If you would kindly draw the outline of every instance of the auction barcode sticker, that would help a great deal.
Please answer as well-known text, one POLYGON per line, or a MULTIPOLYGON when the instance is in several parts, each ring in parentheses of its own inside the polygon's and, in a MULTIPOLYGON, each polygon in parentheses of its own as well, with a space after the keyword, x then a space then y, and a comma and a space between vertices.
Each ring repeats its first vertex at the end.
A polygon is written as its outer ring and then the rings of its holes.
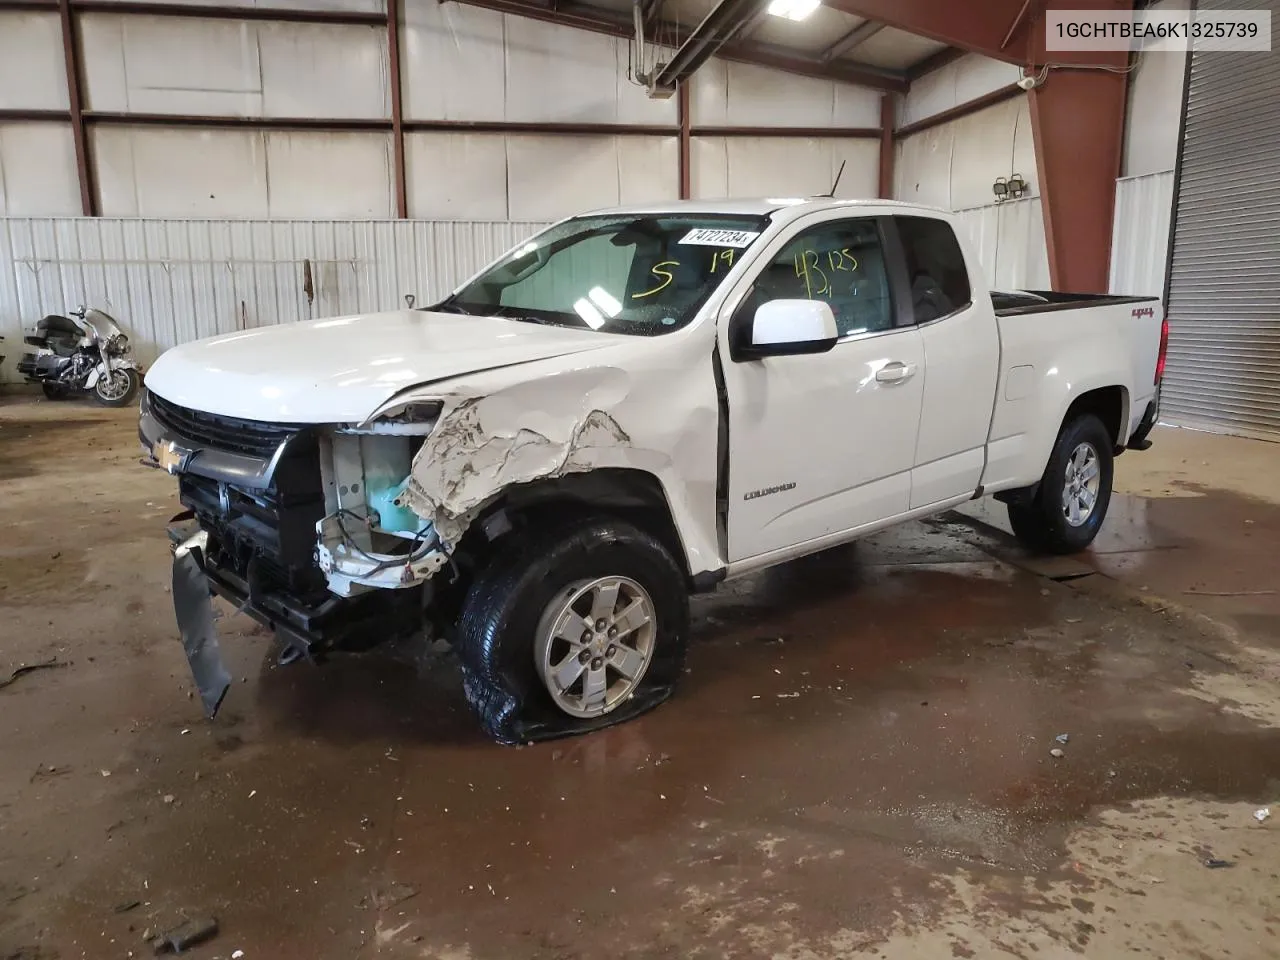
POLYGON ((705 228, 694 228, 678 242, 682 244, 703 245, 711 246, 744 248, 759 236, 760 232, 705 228))

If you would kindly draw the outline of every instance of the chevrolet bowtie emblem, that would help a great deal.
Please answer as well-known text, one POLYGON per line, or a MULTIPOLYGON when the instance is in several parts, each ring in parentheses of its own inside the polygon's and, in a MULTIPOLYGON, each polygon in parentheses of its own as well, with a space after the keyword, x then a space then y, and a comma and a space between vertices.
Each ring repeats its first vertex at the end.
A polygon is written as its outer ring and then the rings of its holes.
POLYGON ((181 448, 171 441, 156 444, 153 450, 153 455, 161 467, 171 474, 175 474, 181 470, 184 463, 191 451, 181 448))

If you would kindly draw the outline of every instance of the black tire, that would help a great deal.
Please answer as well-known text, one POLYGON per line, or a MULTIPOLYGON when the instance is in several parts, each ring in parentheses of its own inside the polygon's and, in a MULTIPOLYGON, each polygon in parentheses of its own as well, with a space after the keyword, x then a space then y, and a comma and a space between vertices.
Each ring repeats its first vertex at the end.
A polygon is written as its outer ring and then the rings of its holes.
POLYGON ((104 399, 97 386, 103 382, 101 377, 95 382, 94 391, 95 400, 102 406, 117 408, 128 406, 135 400, 140 386, 141 381, 138 372, 134 369, 127 368, 115 371, 116 374, 123 374, 129 379, 129 384, 124 394, 118 397, 104 399))
POLYGON ((466 697, 487 735, 505 744, 546 740, 589 732, 634 718, 668 699, 683 672, 690 612, 685 577, 667 549, 654 537, 626 522, 597 516, 524 533, 518 546, 499 555, 477 577, 467 593, 458 625, 456 648, 461 662, 466 697), (535 632, 546 607, 571 583, 603 576, 624 576, 637 582, 649 593, 656 615, 657 629, 651 661, 634 693, 608 714, 587 719, 571 716, 557 708, 535 665, 535 632))
POLYGON ((1092 414, 1082 414, 1064 424, 1055 443, 1035 498, 1029 501, 1008 504, 1008 516, 1014 534, 1023 545, 1036 553, 1068 554, 1084 550, 1094 540, 1105 518, 1112 490, 1114 459, 1112 436, 1100 419, 1092 414), (1092 511, 1083 523, 1074 527, 1065 515, 1062 501, 1069 460, 1082 443, 1090 443, 1097 455, 1099 471, 1099 486, 1092 511))
POLYGON ((42 391, 46 399, 53 401, 61 401, 66 399, 68 395, 68 391, 66 387, 61 384, 45 382, 41 384, 42 391))

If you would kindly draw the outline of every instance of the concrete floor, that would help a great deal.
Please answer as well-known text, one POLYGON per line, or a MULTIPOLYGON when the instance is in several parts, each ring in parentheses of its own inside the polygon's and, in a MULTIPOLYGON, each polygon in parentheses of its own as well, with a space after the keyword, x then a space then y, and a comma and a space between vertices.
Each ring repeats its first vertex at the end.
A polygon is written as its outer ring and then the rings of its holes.
POLYGON ((497 748, 476 736, 450 664, 381 652, 319 668, 274 666, 269 637, 241 616, 220 623, 238 682, 216 723, 202 722, 171 621, 165 520, 177 510, 171 478, 138 466, 132 415, 73 404, 0 400, 0 680, 16 665, 54 659, 65 667, 26 674, 0 692, 0 959, 147 956, 144 934, 205 913, 218 917, 222 933, 190 956, 263 958, 834 958, 1275 957, 1280 927, 1280 576, 1280 446, 1160 429, 1153 450, 1119 459, 1119 495, 1096 551, 1061 562, 1029 559, 978 514, 914 525, 732 585, 698 605, 688 681, 674 700, 639 721, 591 737, 523 749, 497 748), (1259 824, 1253 811, 1272 804, 1276 817, 1259 824))

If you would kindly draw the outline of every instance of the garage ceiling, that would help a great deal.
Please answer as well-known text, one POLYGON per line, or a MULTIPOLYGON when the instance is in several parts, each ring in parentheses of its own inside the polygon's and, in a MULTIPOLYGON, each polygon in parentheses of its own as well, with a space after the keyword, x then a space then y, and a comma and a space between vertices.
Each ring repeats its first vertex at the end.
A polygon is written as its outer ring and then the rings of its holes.
MULTIPOLYGON (((904 91, 911 79, 955 57, 961 52, 940 42, 825 6, 820 6, 800 22, 762 12, 733 22, 742 25, 730 30, 716 56, 812 76, 817 76, 899 92, 904 91)), ((633 34, 633 0, 459 0, 463 3, 630 38, 633 34)), ((643 0, 647 40, 672 48, 678 47, 724 0, 643 0)))

